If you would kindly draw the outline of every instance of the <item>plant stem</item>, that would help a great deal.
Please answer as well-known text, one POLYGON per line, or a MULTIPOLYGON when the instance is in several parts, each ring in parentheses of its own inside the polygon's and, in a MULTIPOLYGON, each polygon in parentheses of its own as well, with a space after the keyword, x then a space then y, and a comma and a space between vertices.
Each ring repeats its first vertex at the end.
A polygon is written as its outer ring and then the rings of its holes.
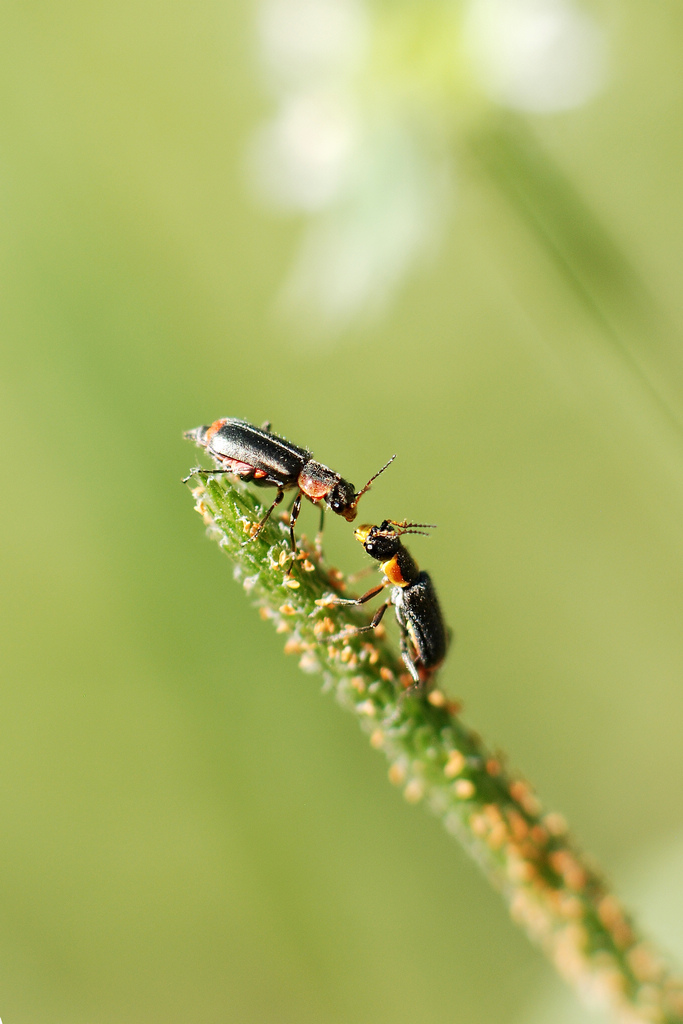
POLYGON ((342 574, 328 567, 302 536, 293 566, 287 525, 282 518, 270 520, 255 540, 247 539, 264 511, 250 492, 220 475, 197 483, 192 493, 210 534, 236 563, 235 574, 261 612, 285 637, 285 652, 298 654, 300 666, 307 672, 322 672, 326 689, 334 689, 339 702, 357 716, 373 747, 384 752, 390 763, 389 777, 411 803, 424 800, 452 834, 458 838, 506 900, 513 920, 545 951, 561 975, 587 1000, 616 1012, 618 1021, 683 1024, 683 983, 671 973, 666 962, 641 935, 592 862, 575 847, 561 815, 546 812, 527 782, 510 774, 502 762, 458 716, 458 708, 436 688, 428 694, 405 694, 406 676, 401 660, 385 643, 382 629, 330 642, 327 638, 367 622, 367 615, 357 608, 328 603, 346 590, 342 574))

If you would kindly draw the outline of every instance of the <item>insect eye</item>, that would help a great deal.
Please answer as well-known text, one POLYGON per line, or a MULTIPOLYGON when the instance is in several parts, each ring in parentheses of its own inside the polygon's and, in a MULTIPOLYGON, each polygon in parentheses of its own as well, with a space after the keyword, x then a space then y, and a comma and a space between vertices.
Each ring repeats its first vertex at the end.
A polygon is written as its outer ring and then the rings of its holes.
POLYGON ((345 488, 342 483, 337 483, 331 491, 327 499, 330 508, 337 514, 343 514, 352 507, 354 495, 353 489, 348 484, 345 488))

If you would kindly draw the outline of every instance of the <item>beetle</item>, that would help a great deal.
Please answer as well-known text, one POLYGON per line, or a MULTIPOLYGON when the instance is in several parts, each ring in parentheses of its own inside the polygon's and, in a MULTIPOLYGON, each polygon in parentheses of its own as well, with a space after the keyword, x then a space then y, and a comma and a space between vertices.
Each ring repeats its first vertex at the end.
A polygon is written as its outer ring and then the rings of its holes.
POLYGON ((393 461, 395 455, 356 493, 353 485, 321 463, 313 459, 311 452, 271 432, 271 425, 267 422, 260 428, 238 418, 221 418, 210 425, 200 426, 184 433, 185 438, 193 441, 215 460, 217 470, 194 469, 182 482, 194 475, 208 476, 217 472, 230 474, 260 486, 273 486, 278 489, 275 499, 255 528, 251 540, 257 538, 274 509, 283 501, 285 491, 294 488, 298 489, 290 514, 290 536, 292 551, 296 552, 294 527, 300 512, 302 496, 321 507, 321 514, 326 506, 350 522, 356 518, 358 502, 373 482, 393 461))
MULTIPOLYGON (((430 576, 420 569, 400 539, 404 534, 419 533, 435 527, 425 524, 384 520, 379 526, 366 524, 357 528, 354 535, 370 556, 380 562, 384 577, 382 582, 357 599, 336 598, 329 603, 348 605, 363 605, 388 587, 392 587, 390 597, 378 608, 369 625, 355 629, 354 634, 376 629, 389 606, 393 603, 401 634, 401 651, 403 660, 413 680, 411 689, 424 688, 445 658, 451 635, 444 622, 435 589, 430 576)), ((347 638, 350 634, 346 632, 330 639, 347 638)))

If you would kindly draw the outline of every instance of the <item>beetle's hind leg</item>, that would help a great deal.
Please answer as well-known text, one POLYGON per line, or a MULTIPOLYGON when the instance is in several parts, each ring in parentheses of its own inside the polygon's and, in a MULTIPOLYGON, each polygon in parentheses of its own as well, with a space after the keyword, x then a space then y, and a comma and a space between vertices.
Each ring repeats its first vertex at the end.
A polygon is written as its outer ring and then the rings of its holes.
POLYGON ((186 483, 194 476, 198 476, 206 478, 210 476, 231 474, 231 470, 221 469, 208 469, 201 467, 194 467, 181 481, 182 483, 186 483))

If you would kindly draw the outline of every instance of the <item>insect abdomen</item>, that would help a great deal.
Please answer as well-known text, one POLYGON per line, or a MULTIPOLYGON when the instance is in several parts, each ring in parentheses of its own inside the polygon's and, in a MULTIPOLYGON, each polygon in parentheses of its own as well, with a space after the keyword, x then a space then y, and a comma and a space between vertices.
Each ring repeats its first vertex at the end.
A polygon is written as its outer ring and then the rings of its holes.
POLYGON ((280 477, 283 483, 296 480, 302 468, 312 457, 309 451, 294 445, 276 435, 262 430, 242 420, 232 418, 228 418, 216 433, 211 436, 209 444, 209 452, 229 459, 248 464, 269 474, 280 477))

